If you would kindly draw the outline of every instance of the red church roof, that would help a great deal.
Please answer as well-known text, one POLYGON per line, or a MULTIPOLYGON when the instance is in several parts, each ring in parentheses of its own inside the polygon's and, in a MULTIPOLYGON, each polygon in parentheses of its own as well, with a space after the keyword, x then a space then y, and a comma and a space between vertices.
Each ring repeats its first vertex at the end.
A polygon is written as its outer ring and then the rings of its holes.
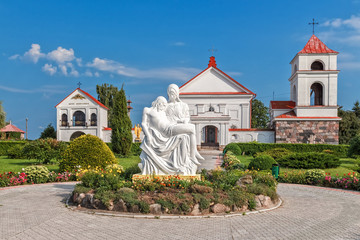
POLYGON ((0 132, 5 132, 3 133, 8 132, 16 132, 25 133, 24 131, 11 124, 8 124, 8 125, 1 129, 0 128, 0 132))
POLYGON ((293 109, 295 106, 295 102, 291 101, 270 101, 271 107, 271 109, 293 109))
MULTIPOLYGON (((243 94, 251 94, 256 96, 256 94, 251 91, 235 80, 218 68, 216 63, 215 58, 214 56, 211 56, 209 62, 208 67, 191 79, 181 86, 180 89, 192 81, 207 70, 212 67, 214 68, 231 80, 238 85, 243 89, 249 93, 240 93, 243 94)), ((189 94, 203 94, 201 93, 180 93, 180 95, 189 94)), ((210 93, 213 94, 217 94, 215 93, 210 93)), ((219 94, 223 94, 225 93, 221 93, 219 94)), ((206 94, 208 94, 207 92, 206 94)))
POLYGON ((56 107, 60 104, 73 93, 77 90, 81 91, 81 92, 87 96, 97 104, 102 107, 106 109, 107 110, 109 110, 106 106, 99 101, 88 93, 83 90, 79 88, 77 88, 59 103, 54 107, 56 107))
POLYGON ((339 53, 336 51, 332 50, 325 45, 320 39, 313 34, 303 49, 299 52, 298 51, 299 55, 301 53, 339 53))

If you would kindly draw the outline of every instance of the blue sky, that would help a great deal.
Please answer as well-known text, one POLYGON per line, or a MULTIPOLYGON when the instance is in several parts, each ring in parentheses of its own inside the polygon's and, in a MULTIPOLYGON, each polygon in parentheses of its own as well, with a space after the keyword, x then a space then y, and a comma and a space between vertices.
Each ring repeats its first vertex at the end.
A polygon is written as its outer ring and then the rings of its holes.
POLYGON ((0 98, 7 113, 7 119, 25 131, 25 118, 29 117, 29 139, 38 138, 43 128, 56 121, 56 112, 54 106, 75 89, 80 80, 83 89, 96 97, 95 84, 109 83, 119 87, 124 83, 126 92, 133 102, 134 109, 131 115, 133 124, 140 123, 143 106, 148 106, 155 97, 161 95, 165 96, 167 87, 171 82, 181 85, 207 67, 208 60, 211 54, 208 50, 213 46, 217 51, 215 55, 219 68, 257 94, 257 98, 268 105, 275 91, 275 100, 289 100, 289 91, 290 61, 304 46, 312 34, 312 27, 307 24, 314 18, 320 23, 316 28, 316 35, 330 48, 340 52, 338 59, 340 72, 338 86, 338 104, 350 109, 355 101, 359 99, 360 47, 360 0, 288 1, 183 1, 160 0, 154 1, 0 1, 0 98))

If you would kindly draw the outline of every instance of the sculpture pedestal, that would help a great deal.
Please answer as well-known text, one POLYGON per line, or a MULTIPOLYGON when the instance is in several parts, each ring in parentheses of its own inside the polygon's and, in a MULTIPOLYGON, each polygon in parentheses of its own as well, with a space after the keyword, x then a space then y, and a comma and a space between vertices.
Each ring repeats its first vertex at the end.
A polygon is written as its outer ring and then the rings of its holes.
POLYGON ((185 180, 189 181, 196 180, 201 180, 201 176, 200 174, 192 175, 148 175, 134 174, 132 177, 132 181, 143 180, 150 180, 155 178, 161 180, 167 179, 171 178, 176 177, 180 180, 185 180))

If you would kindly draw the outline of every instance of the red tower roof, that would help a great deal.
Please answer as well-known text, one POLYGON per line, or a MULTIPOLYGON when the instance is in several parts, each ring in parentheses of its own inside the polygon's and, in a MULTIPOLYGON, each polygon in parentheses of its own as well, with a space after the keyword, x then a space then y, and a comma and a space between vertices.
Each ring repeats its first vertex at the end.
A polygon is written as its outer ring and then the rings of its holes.
POLYGON ((299 55, 301 53, 339 53, 336 51, 332 50, 325 45, 320 39, 313 34, 303 49, 299 52, 298 51, 299 55))

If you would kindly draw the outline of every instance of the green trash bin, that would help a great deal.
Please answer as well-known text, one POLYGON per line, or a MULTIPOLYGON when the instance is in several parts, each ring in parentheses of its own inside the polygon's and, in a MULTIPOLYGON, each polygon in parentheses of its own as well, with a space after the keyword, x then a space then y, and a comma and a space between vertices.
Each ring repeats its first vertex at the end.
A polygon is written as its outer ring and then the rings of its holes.
POLYGON ((277 179, 279 175, 279 164, 273 164, 272 167, 272 175, 273 175, 275 179, 277 179))

